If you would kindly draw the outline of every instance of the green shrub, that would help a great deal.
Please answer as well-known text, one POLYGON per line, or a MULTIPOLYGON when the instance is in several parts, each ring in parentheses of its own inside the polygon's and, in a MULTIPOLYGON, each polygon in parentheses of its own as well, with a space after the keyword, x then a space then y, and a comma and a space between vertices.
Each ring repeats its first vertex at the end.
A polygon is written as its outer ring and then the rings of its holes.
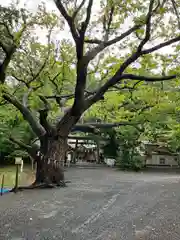
POLYGON ((127 170, 140 171, 144 166, 143 161, 141 156, 137 154, 132 154, 130 151, 126 150, 124 151, 122 151, 120 155, 117 159, 117 164, 116 164, 120 169, 127 170))

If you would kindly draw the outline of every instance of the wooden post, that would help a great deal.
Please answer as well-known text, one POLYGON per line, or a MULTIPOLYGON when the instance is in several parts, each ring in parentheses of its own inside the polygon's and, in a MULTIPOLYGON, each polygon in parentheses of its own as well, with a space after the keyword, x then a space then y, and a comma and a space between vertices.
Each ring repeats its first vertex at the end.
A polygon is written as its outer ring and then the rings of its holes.
POLYGON ((33 172, 34 168, 34 159, 31 157, 30 156, 31 162, 31 169, 33 172))
POLYGON ((18 179, 19 175, 18 177, 19 173, 19 164, 16 164, 16 171, 15 184, 15 194, 17 192, 18 186, 18 179))
POLYGON ((15 191, 14 192, 16 193, 18 188, 18 184, 19 172, 19 165, 22 165, 22 158, 20 157, 16 157, 15 159, 16 171, 15 184, 15 188, 14 186, 15 191))
POLYGON ((99 165, 100 163, 100 151, 99 140, 96 141, 97 147, 97 161, 99 165))
POLYGON ((71 155, 69 151, 67 154, 67 167, 70 167, 71 157, 71 155))
POLYGON ((75 159, 76 161, 77 151, 78 143, 78 139, 76 139, 75 147, 74 151, 73 158, 72 162, 75 164, 76 163, 75 159))
POLYGON ((21 164, 20 170, 21 174, 23 172, 23 168, 24 164, 22 159, 21 164))
POLYGON ((3 194, 4 182, 4 173, 2 177, 1 190, 1 197, 3 194))

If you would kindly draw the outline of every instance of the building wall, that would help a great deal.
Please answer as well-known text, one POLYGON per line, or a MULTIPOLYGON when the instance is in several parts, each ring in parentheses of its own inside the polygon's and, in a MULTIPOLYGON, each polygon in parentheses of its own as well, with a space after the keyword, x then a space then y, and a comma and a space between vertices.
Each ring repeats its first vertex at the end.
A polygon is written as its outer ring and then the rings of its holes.
POLYGON ((147 157, 146 164, 147 165, 152 165, 165 166, 169 165, 172 166, 170 165, 174 166, 178 166, 178 164, 174 159, 175 157, 174 156, 162 155, 152 155, 151 157, 147 157), (160 163, 160 159, 163 158, 165 159, 165 164, 160 163))

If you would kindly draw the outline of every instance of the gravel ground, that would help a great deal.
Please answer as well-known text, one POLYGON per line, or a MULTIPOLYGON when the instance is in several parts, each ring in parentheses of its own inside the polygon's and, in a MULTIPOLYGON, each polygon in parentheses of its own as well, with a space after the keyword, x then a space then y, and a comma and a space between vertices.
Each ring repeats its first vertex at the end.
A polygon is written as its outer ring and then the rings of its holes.
POLYGON ((52 239, 63 240, 129 240, 133 239, 140 240, 150 239, 155 240, 180 240, 180 194, 179 187, 180 175, 171 173, 126 173, 111 169, 69 169, 66 173, 66 177, 72 181, 67 188, 44 190, 31 190, 15 194, 10 193, 0 197, 0 240, 39 240, 43 239, 50 240, 52 239))

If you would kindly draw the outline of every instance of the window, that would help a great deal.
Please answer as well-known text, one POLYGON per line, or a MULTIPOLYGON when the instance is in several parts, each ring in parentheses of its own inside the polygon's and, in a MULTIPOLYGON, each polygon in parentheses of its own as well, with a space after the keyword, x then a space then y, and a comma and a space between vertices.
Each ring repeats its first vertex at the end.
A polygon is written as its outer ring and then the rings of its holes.
POLYGON ((164 165, 165 163, 165 158, 160 158, 160 161, 159 161, 161 165, 164 165))

